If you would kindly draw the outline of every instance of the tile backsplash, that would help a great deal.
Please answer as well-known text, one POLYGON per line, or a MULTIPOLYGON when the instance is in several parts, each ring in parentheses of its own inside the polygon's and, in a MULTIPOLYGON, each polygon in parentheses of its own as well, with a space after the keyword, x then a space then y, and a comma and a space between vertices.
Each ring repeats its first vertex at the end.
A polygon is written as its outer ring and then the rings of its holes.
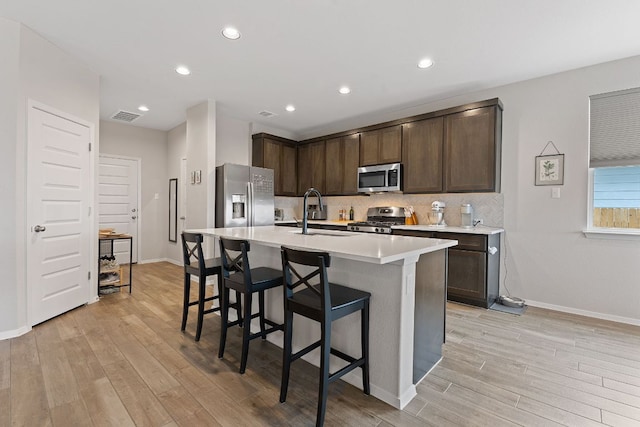
MULTIPOLYGON (((504 227, 503 213, 504 201, 503 193, 459 193, 409 195, 390 193, 384 193, 367 196, 327 196, 322 198, 328 209, 327 220, 338 220, 339 210, 344 209, 348 210, 353 206, 355 220, 365 220, 368 207, 381 206, 413 206, 417 216, 419 224, 428 224, 427 214, 431 209, 431 202, 438 200, 446 204, 444 211, 445 222, 451 226, 461 226, 461 220, 460 206, 466 203, 473 205, 473 219, 481 218, 486 226, 504 227)), ((302 218, 302 209, 303 201, 302 197, 275 197, 275 207, 283 209, 284 219, 302 218)), ((314 196, 311 203, 317 203, 314 196)))

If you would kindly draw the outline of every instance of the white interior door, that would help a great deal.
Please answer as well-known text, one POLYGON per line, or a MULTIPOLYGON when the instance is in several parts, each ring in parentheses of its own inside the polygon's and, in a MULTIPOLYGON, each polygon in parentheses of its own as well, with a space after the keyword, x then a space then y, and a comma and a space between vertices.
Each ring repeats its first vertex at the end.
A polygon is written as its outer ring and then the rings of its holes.
MULTIPOLYGON (((128 234, 133 236, 133 262, 138 262, 139 226, 140 218, 138 205, 139 163, 138 159, 123 158, 104 155, 100 155, 99 165, 98 192, 99 204, 98 208, 99 220, 99 228, 113 228, 116 232, 128 234)), ((129 241, 122 240, 114 242, 114 253, 119 264, 129 264, 129 241)))
POLYGON ((90 220, 91 170, 89 149, 92 136, 92 128, 76 122, 60 113, 54 114, 37 105, 30 105, 28 111, 27 216, 28 232, 27 255, 27 283, 29 290, 31 325, 35 325, 88 302, 90 281, 91 225, 90 220))

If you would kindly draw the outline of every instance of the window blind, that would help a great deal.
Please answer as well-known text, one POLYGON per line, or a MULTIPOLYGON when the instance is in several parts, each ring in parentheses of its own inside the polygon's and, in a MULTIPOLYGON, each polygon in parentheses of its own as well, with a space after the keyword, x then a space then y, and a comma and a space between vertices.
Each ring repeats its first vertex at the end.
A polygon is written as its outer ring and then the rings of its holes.
POLYGON ((625 90, 590 96, 590 167, 640 165, 640 88, 625 90))

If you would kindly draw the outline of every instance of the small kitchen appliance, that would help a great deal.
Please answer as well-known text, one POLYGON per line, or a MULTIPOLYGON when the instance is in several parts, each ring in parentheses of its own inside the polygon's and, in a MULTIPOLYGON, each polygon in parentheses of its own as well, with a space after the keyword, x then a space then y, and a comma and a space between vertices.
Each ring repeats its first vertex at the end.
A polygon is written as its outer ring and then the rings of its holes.
POLYGON ((441 201, 434 201, 431 206, 432 206, 431 211, 427 213, 429 225, 435 227, 442 227, 446 226, 444 218, 444 209, 447 205, 441 201))
POLYGON ((309 203, 307 212, 308 212, 307 218, 310 220, 326 220, 327 218, 327 206, 323 204, 321 209, 320 209, 318 204, 310 204, 309 203))
POLYGON ((367 210, 367 221, 351 222, 347 224, 347 230, 352 231, 385 234, 392 234, 392 226, 405 224, 405 211, 404 207, 372 207, 367 210))
POLYGON ((473 209, 471 204, 462 204, 461 207, 461 226, 464 228, 473 228, 473 209))

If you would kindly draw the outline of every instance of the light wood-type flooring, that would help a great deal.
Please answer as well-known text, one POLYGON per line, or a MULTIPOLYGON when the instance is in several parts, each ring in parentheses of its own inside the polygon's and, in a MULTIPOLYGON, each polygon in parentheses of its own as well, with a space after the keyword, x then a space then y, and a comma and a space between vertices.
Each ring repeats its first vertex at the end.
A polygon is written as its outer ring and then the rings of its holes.
MULTIPOLYGON (((281 350, 270 342, 252 341, 245 375, 237 373, 240 350, 239 328, 230 333, 224 360, 217 359, 219 316, 206 316, 201 342, 194 342, 195 306, 191 312, 186 334, 180 332, 182 289, 182 269, 167 262, 134 266, 134 291, 103 296, 100 302, 81 307, 42 324, 20 337, 0 342, 0 426, 219 426, 305 426, 315 424, 318 369, 300 360, 293 364, 287 403, 279 404, 281 350)), ((326 425, 345 426, 538 426, 561 425, 588 426, 640 426, 640 328, 534 308, 519 316, 449 303, 447 309, 447 337, 443 360, 418 387, 418 396, 401 412, 339 380, 330 386, 326 425)))

